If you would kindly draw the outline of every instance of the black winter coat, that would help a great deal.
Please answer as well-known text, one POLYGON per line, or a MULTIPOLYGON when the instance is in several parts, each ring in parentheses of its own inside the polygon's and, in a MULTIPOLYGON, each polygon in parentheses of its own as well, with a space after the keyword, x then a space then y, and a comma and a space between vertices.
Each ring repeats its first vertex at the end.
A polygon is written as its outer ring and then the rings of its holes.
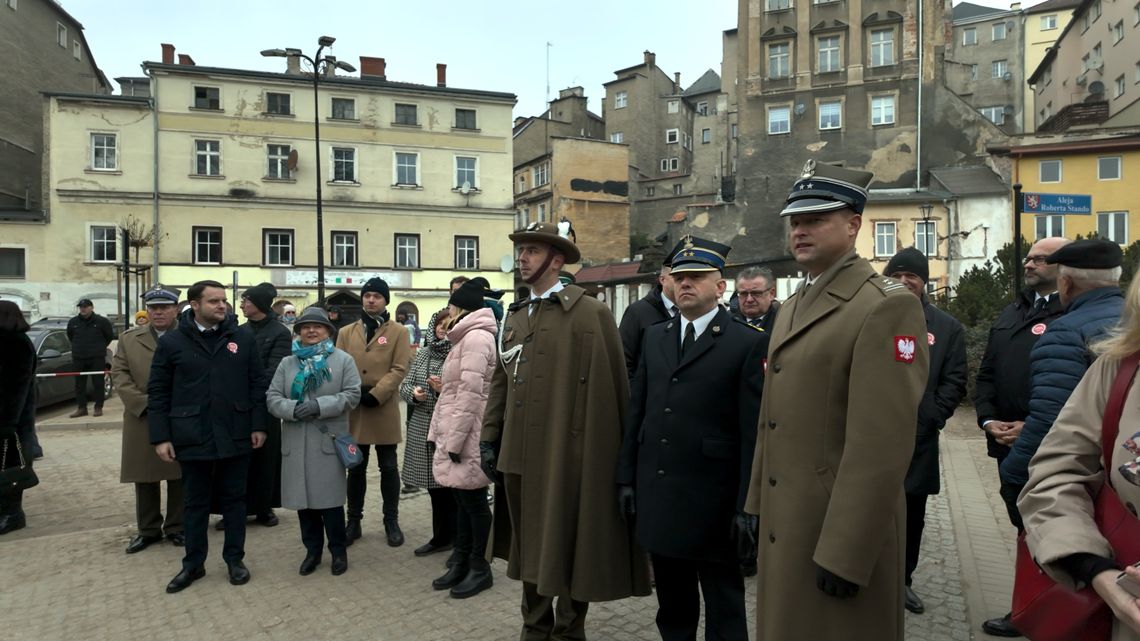
POLYGON ((36 356, 33 344, 25 332, 7 331, 0 331, 0 381, 0 437, 6 438, 19 431, 25 419, 27 403, 31 402, 34 409, 34 395, 36 356))
MULTIPOLYGON (((272 508, 281 506, 280 490, 281 482, 281 425, 279 419, 266 415, 266 439, 263 447, 255 451, 251 459, 247 480, 246 508, 249 515, 264 515, 272 508)), ((291 355, 293 334, 290 329, 281 323, 276 313, 270 312, 260 321, 249 320, 243 325, 253 332, 258 348, 259 357, 264 365, 267 384, 271 381, 282 359, 291 355)))
POLYGON ((675 558, 695 560, 736 561, 730 533, 733 516, 743 508, 751 476, 769 335, 731 318, 729 311, 721 309, 682 359, 680 355, 680 320, 654 325, 645 332, 639 364, 632 383, 630 402, 616 480, 619 485, 633 485, 636 493, 636 538, 649 552, 675 558))
POLYGON ((290 329, 281 323, 277 315, 271 312, 266 317, 259 321, 248 321, 242 326, 249 328, 253 333, 257 344, 259 357, 265 368, 267 381, 272 379, 280 362, 286 357, 291 355, 293 335, 290 329))
POLYGON ((70 343, 73 358, 80 359, 105 358, 108 345, 115 339, 116 335, 111 323, 107 318, 93 313, 88 319, 79 314, 69 320, 66 331, 70 343))
POLYGON ((939 433, 960 403, 965 394, 968 372, 964 332, 961 323, 948 314, 936 308, 928 302, 924 302, 930 365, 930 372, 918 412, 916 440, 914 454, 904 482, 905 493, 915 495, 937 494, 940 490, 938 447, 939 433))
POLYGON ((623 346, 628 375, 632 379, 637 367, 643 336, 647 328, 664 320, 671 318, 671 313, 665 309, 661 296, 661 288, 654 287, 647 295, 627 307, 619 325, 619 333, 623 346))
MULTIPOLYGON (((769 309, 768 313, 764 315, 762 321, 755 326, 760 328, 769 333, 771 332, 780 308, 780 301, 773 300, 769 309)), ((732 311, 733 318, 745 323, 750 324, 745 317, 741 314, 738 308, 732 311)))
MULTIPOLYGON (((1054 294, 1041 312, 1033 313, 1033 304, 1035 293, 1030 289, 1019 294, 1015 301, 1003 309, 991 327, 987 344, 976 378, 975 405, 979 427, 989 420, 1022 421, 1028 416, 1031 390, 1030 377, 1030 353, 1049 324, 1064 313, 1058 295, 1054 294)), ((1009 453, 1010 447, 999 444, 986 432, 988 456, 1001 459, 1009 453)))
POLYGON ((151 443, 172 442, 178 460, 214 460, 248 454, 252 451, 251 435, 253 431, 265 431, 267 381, 253 333, 248 327, 238 327, 234 316, 229 316, 215 329, 220 333, 213 339, 205 338, 195 323, 192 311, 188 310, 180 318, 177 329, 167 332, 160 338, 153 358, 148 386, 148 411, 151 443))

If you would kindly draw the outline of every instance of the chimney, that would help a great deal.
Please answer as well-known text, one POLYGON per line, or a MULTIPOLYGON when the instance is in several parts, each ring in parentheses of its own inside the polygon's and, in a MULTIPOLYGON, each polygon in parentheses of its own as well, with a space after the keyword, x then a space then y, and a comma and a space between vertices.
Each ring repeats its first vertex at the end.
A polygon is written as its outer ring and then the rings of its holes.
POLYGON ((175 48, 173 44, 161 44, 162 52, 162 64, 174 64, 175 48))
POLYGON ((287 74, 292 75, 302 75, 300 64, 300 57, 295 55, 287 56, 287 74))
POLYGON ((178 54, 178 62, 180 65, 195 66, 197 65, 192 58, 192 57, 187 54, 178 54))
POLYGON ((1020 11, 1021 9, 1021 2, 1012 2, 1010 5, 1010 10, 1013 11, 1020 11))
POLYGON ((681 92, 681 72, 675 72, 674 77, 675 93, 680 94, 681 92))
POLYGON ((373 78, 381 80, 386 80, 386 62, 384 58, 380 58, 364 56, 360 56, 360 74, 361 78, 373 78))
POLYGON ((437 87, 446 87, 446 70, 447 64, 439 63, 436 65, 437 69, 437 87))
POLYGON ((584 88, 579 86, 559 90, 559 100, 573 97, 577 97, 579 98, 584 97, 584 88))
POLYGON ((655 67, 656 58, 655 53, 645 50, 644 53, 644 62, 646 66, 651 67, 655 67))

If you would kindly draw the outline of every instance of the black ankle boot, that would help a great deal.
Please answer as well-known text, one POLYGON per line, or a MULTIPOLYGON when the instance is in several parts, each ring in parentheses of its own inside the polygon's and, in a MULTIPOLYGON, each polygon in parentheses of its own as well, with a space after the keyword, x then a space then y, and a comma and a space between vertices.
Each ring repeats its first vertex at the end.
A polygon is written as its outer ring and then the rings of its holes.
POLYGON ((26 527, 26 518, 22 508, 22 500, 4 499, 0 509, 0 535, 8 533, 26 527))
POLYGON ((471 597, 493 586, 493 579, 489 563, 482 557, 469 561, 469 571, 461 582, 450 590, 450 597, 458 599, 463 599, 471 597))
POLYGON ((464 559, 448 569, 446 573, 432 582, 432 588, 435 590, 443 590, 451 588, 459 584, 466 576, 469 570, 469 563, 464 559))

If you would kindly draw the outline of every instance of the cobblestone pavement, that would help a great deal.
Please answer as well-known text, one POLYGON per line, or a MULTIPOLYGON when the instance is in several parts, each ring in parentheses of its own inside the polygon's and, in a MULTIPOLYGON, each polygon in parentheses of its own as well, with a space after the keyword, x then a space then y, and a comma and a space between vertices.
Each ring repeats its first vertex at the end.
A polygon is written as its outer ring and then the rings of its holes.
MULTIPOLYGON (((275 528, 249 526, 245 559, 254 579, 246 586, 229 586, 220 556, 222 533, 210 529, 211 552, 205 578, 177 596, 164 594, 164 585, 178 571, 182 549, 161 543, 130 557, 122 551, 134 528, 132 487, 118 483, 120 436, 116 423, 70 423, 56 414, 41 424, 41 440, 47 456, 35 465, 42 484, 26 494, 27 528, 0 538, 0 585, 4 585, 0 621, 0 639, 232 639, 275 640, 310 639, 424 641, 465 639, 498 641, 518 639, 520 584, 506 578, 504 562, 494 562, 495 587, 472 599, 459 602, 431 589, 430 580, 442 573, 445 554, 416 559, 411 551, 430 536, 429 500, 425 492, 401 497, 401 522, 408 541, 402 548, 389 548, 384 541, 375 491, 366 509, 363 538, 349 549, 350 570, 338 578, 328 574, 328 558, 315 575, 299 577, 296 569, 303 555, 295 513, 278 509, 281 524, 275 528)), ((1003 613, 1009 601, 986 603, 978 585, 962 579, 978 575, 976 569, 964 567, 960 547, 970 536, 954 507, 962 490, 944 481, 944 493, 931 498, 921 560, 914 586, 928 605, 925 615, 907 615, 907 638, 920 641, 981 639, 979 616, 1003 613)), ((658 639, 654 622, 656 599, 647 597, 590 605, 587 632, 595 640, 658 639)), ((944 469, 949 456, 972 463, 980 447, 979 471, 984 469, 984 441, 968 427, 973 413, 959 412, 960 435, 950 428, 943 444, 944 469)), ((749 621, 755 622, 755 581, 748 581, 749 621)), ((373 468, 369 484, 379 486, 373 468)), ((962 482, 980 485, 976 477, 962 482)))

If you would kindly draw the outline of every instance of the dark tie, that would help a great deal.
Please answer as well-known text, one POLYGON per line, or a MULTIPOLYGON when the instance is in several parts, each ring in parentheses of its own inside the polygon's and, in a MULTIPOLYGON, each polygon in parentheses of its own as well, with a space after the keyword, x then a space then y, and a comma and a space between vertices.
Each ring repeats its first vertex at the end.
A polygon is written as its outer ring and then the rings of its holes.
POLYGON ((691 322, 687 324, 684 339, 681 348, 681 355, 683 357, 695 342, 695 325, 691 322))
POLYGON ((1049 301, 1049 297, 1044 296, 1037 299, 1034 304, 1033 309, 1033 314, 1039 313, 1045 308, 1049 301))
POLYGON ((673 318, 674 317, 678 314, 679 311, 676 305, 672 305, 670 309, 670 314, 673 318))

